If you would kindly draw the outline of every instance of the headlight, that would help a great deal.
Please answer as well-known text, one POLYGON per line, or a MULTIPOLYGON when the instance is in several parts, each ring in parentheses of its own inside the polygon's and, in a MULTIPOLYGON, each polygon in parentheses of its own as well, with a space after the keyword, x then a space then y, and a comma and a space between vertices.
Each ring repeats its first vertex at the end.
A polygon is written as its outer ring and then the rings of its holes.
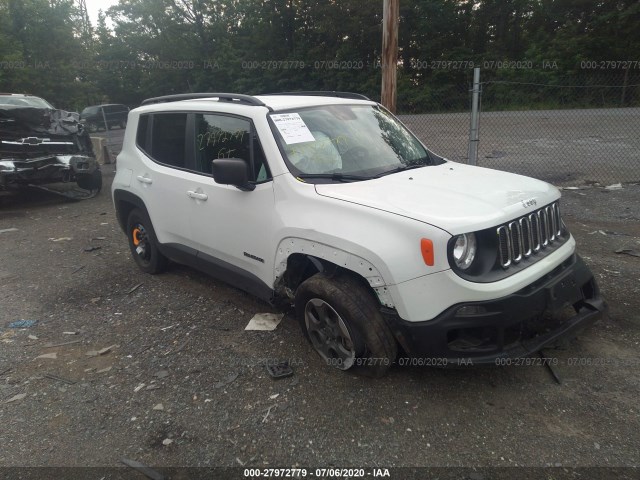
POLYGON ((456 236, 453 248, 453 257, 457 267, 463 270, 468 269, 472 263, 476 255, 477 248, 476 237, 474 233, 469 233, 456 236))

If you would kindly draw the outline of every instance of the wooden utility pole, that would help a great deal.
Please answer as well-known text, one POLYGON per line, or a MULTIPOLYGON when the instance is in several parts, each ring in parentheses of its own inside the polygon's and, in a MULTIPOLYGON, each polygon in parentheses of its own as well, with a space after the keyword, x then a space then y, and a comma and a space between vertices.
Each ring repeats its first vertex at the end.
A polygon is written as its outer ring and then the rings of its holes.
POLYGON ((381 102, 391 112, 395 113, 396 107, 398 44, 399 4, 399 0, 384 0, 383 7, 383 26, 382 59, 381 57, 382 69, 381 102))

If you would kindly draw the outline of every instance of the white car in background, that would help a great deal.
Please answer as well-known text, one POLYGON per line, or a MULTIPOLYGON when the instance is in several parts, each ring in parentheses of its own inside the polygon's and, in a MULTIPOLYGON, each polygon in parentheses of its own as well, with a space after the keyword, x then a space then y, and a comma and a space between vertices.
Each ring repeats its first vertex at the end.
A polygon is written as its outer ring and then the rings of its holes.
POLYGON ((576 253, 576 243, 561 220, 559 189, 541 181, 508 173, 449 162, 430 151, 386 109, 358 94, 302 92, 275 95, 187 94, 149 99, 130 113, 112 191, 119 222, 127 236, 134 259, 143 271, 156 274, 165 268, 168 259, 195 267, 272 303, 292 303, 305 334, 326 364, 343 370, 352 369, 374 376, 383 375, 399 356, 419 365, 496 364, 505 359, 531 355, 599 319, 607 309, 591 272, 576 253))

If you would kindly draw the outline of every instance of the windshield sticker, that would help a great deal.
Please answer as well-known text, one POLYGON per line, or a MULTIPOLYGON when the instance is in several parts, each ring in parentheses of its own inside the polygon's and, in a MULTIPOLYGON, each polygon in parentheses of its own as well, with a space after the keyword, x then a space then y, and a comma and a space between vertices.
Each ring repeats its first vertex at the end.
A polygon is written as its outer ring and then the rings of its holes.
POLYGON ((285 114, 275 114, 271 115, 272 120, 285 141, 288 145, 306 142, 311 142, 316 140, 298 113, 287 113, 285 114))

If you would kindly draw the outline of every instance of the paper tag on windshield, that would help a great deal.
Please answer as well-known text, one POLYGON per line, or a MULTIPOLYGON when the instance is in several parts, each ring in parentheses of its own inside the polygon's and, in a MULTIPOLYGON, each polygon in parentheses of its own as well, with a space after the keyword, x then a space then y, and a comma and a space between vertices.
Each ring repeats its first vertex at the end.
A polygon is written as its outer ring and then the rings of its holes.
POLYGON ((292 144, 315 141, 315 139, 298 113, 286 113, 282 114, 275 114, 271 115, 272 120, 280 133, 287 144, 292 144))

